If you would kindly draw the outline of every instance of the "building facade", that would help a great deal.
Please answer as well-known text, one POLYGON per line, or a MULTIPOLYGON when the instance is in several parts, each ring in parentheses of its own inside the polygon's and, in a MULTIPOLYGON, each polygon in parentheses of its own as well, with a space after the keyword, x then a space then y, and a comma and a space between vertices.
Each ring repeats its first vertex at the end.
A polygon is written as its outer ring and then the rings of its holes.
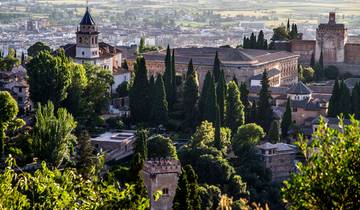
POLYGON ((144 182, 145 186, 146 186, 151 205, 151 210, 171 210, 176 191, 179 176, 181 172, 181 168, 180 161, 176 160, 164 159, 157 160, 150 160, 145 162, 142 171, 142 175, 144 182), (157 191, 161 191, 162 195, 156 202, 153 196, 157 191))
MULTIPOLYGON (((204 48, 175 48, 176 71, 178 75, 185 77, 190 59, 192 59, 195 68, 199 75, 199 81, 201 86, 208 71, 212 71, 216 52, 218 52, 219 58, 221 62, 221 67, 224 71, 226 80, 231 81, 234 75, 235 75, 240 82, 245 82, 249 83, 254 76, 261 75, 265 70, 269 71, 278 72, 277 75, 273 75, 273 78, 280 79, 280 85, 289 85, 297 83, 298 79, 298 74, 297 69, 299 56, 290 52, 282 51, 272 51, 264 50, 224 48, 202 47, 204 48)), ((161 51, 145 53, 143 55, 146 60, 146 65, 150 74, 154 74, 163 73, 165 68, 164 63, 166 53, 166 49, 161 51)), ((136 57, 134 56, 129 56, 127 59, 129 67, 132 71, 136 57)), ((273 84, 278 84, 275 80, 273 84)))

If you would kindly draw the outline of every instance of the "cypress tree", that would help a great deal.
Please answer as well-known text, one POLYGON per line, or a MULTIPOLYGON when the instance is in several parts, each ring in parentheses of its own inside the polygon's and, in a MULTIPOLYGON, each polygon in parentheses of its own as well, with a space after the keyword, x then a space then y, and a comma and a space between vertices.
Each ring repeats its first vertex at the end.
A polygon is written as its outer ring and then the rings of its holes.
POLYGON ((333 88, 332 95, 329 101, 328 116, 331 117, 337 117, 337 116, 339 112, 340 93, 340 87, 339 82, 340 81, 336 80, 334 85, 333 88))
POLYGON ((248 123, 250 119, 250 108, 251 110, 250 102, 248 98, 249 90, 248 91, 246 83, 242 82, 240 85, 240 93, 241 93, 240 97, 241 101, 244 106, 245 120, 248 123))
POLYGON ((265 45, 264 47, 265 43, 264 34, 262 30, 261 29, 258 35, 257 45, 257 49, 265 49, 265 45))
POLYGON ((216 113, 215 130, 215 136, 214 143, 215 149, 216 147, 219 151, 220 150, 222 149, 221 134, 221 129, 220 114, 219 109, 217 106, 216 113))
POLYGON ((173 210, 189 210, 191 209, 191 205, 189 197, 191 196, 190 194, 190 190, 187 178, 187 174, 185 170, 182 170, 182 173, 181 173, 179 178, 175 196, 173 202, 173 210))
POLYGON ((145 60, 143 57, 138 57, 136 62, 135 75, 134 82, 130 90, 129 96, 130 100, 130 107, 131 115, 133 120, 138 123, 141 122, 145 122, 148 120, 149 116, 149 112, 148 108, 149 102, 149 85, 147 77, 147 72, 145 60))
POLYGON ((149 83, 149 105, 148 110, 152 111, 152 108, 155 102, 155 92, 156 94, 155 87, 155 78, 153 74, 150 78, 149 83))
POLYGON ((256 49, 257 44, 256 39, 256 37, 254 33, 252 33, 250 37, 250 47, 248 48, 252 49, 256 49))
POLYGON ((215 82, 216 83, 218 82, 220 75, 220 63, 221 63, 218 56, 218 51, 216 51, 216 53, 213 66, 213 74, 215 82))
POLYGON ((264 48, 266 51, 269 47, 268 48, 268 43, 267 39, 265 39, 264 44, 264 48))
POLYGON ((172 70, 171 53, 171 51, 169 45, 167 47, 165 59, 165 69, 163 77, 165 86, 166 94, 166 98, 169 104, 172 104, 172 91, 173 93, 172 87, 173 89, 172 82, 173 77, 172 74, 173 73, 172 70))
POLYGON ((158 75, 158 76, 155 83, 155 94, 152 109, 152 119, 154 123, 163 125, 167 123, 168 117, 168 103, 167 103, 165 90, 164 83, 163 79, 161 75, 158 75))
POLYGON ((135 195, 137 198, 134 199, 139 199, 142 197, 147 196, 147 191, 144 184, 143 180, 140 173, 144 165, 144 159, 139 153, 135 153, 135 154, 132 159, 130 165, 130 167, 128 175, 129 183, 134 185, 135 195))
POLYGON ((198 180, 197 182, 198 178, 197 175, 191 166, 192 165, 186 165, 184 168, 185 172, 186 171, 188 183, 189 185, 189 195, 190 205, 193 210, 200 210, 201 208, 201 199, 199 191, 198 180))
POLYGON ((129 70, 128 64, 126 59, 124 59, 123 64, 122 62, 121 67, 127 70, 129 70))
POLYGON ((144 129, 139 129, 141 130, 137 130, 136 134, 136 138, 134 146, 134 154, 138 153, 143 159, 147 159, 148 152, 147 148, 147 144, 149 132, 148 131, 144 129))
POLYGON ((291 127, 292 122, 292 118, 291 101, 289 97, 287 100, 286 107, 286 109, 283 115, 281 125, 281 130, 282 135, 284 138, 288 136, 288 132, 290 127, 291 127))
POLYGON ((210 78, 210 80, 206 95, 205 102, 203 117, 203 120, 206 120, 213 123, 213 125, 216 121, 216 115, 217 103, 217 99, 215 87, 215 84, 213 76, 209 72, 210 78))
POLYGON ((340 87, 340 104, 339 108, 340 112, 339 114, 341 113, 343 114, 345 118, 349 118, 349 114, 351 113, 351 98, 350 91, 346 84, 342 80, 340 87))
POLYGON ((319 63, 321 70, 324 70, 324 66, 323 55, 323 51, 321 50, 319 61, 319 63))
POLYGON ((266 69, 263 74, 263 75, 261 83, 261 89, 259 95, 258 109, 257 116, 258 116, 257 120, 257 124, 259 124, 265 131, 269 131, 270 125, 273 119, 273 113, 271 105, 271 100, 272 98, 269 89, 270 87, 268 78, 266 69))
POLYGON ((354 87, 352 91, 351 102, 351 112, 355 115, 356 119, 359 119, 360 117, 360 85, 358 82, 354 87))
POLYGON ((290 30, 290 20, 288 18, 287 25, 287 31, 289 34, 290 30))
POLYGON ((173 104, 171 104, 171 108, 175 102, 176 102, 177 96, 177 92, 176 75, 176 68, 175 55, 175 51, 173 48, 171 61, 172 63, 172 68, 171 66, 172 74, 172 91, 171 95, 172 99, 171 101, 173 104))
POLYGON ((250 111, 248 123, 255 123, 257 118, 257 106, 255 101, 252 101, 250 111))
POLYGON ((228 85, 226 109, 225 122, 226 126, 230 128, 232 131, 233 134, 237 131, 238 127, 244 124, 244 107, 240 99, 240 92, 238 86, 233 81, 228 84, 228 85))
POLYGON ((243 41, 243 48, 246 49, 247 49, 247 38, 248 37, 244 36, 243 41))
POLYGON ((199 116, 201 120, 203 119, 205 107, 206 107, 206 100, 208 91, 210 84, 212 81, 213 80, 210 72, 207 72, 202 89, 199 101, 199 112, 200 116, 199 116))
POLYGON ((280 142, 280 126, 278 121, 276 120, 274 120, 271 124, 268 136, 270 140, 272 143, 276 143, 280 142))
POLYGON ((185 84, 184 86, 183 105, 183 109, 185 116, 186 121, 189 123, 193 124, 196 120, 196 106, 199 96, 199 88, 198 75, 193 65, 192 60, 190 60, 188 67, 185 84))
POLYGON ((22 52, 21 59, 21 64, 24 65, 25 63, 25 56, 24 52, 22 52))
POLYGON ((310 68, 311 66, 314 70, 316 64, 315 63, 315 55, 313 51, 310 62, 310 68))
POLYGON ((219 109, 220 121, 222 125, 224 122, 224 118, 225 112, 224 114, 225 107, 226 95, 226 91, 227 87, 226 82, 224 76, 224 71, 222 70, 220 74, 219 80, 217 84, 216 91, 217 98, 217 102, 219 109))

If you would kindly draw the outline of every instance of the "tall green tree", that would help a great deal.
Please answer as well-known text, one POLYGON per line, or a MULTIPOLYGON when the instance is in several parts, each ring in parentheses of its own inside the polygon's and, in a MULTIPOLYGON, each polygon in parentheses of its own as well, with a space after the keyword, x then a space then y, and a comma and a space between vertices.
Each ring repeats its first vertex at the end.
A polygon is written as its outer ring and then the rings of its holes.
POLYGON ((207 73, 211 75, 210 76, 210 80, 205 100, 205 105, 203 114, 202 119, 214 123, 216 122, 216 115, 217 111, 216 111, 218 106, 217 103, 217 99, 215 86, 215 82, 213 77, 211 74, 212 73, 207 73))
POLYGON ((3 155, 6 136, 6 132, 9 125, 16 117, 18 113, 18 108, 16 100, 12 97, 10 93, 6 91, 0 91, 0 159, 3 155))
POLYGON ((290 19, 288 19, 287 24, 287 32, 290 32, 290 19))
POLYGON ((155 79, 154 75, 151 75, 150 79, 149 80, 149 110, 152 111, 153 107, 153 106, 155 103, 155 96, 156 92, 155 83, 155 79))
POLYGON ((174 103, 170 105, 173 106, 177 99, 177 91, 176 74, 176 66, 175 55, 175 51, 173 48, 172 53, 172 58, 171 56, 172 68, 171 66, 172 73, 172 94, 171 92, 172 97, 172 101, 170 102, 174 103))
POLYGON ((11 71, 14 67, 19 65, 20 63, 16 56, 16 51, 14 49, 10 48, 9 49, 8 53, 4 58, 0 59, 0 70, 5 71, 11 71))
POLYGON ((149 85, 147 75, 147 70, 145 61, 144 57, 139 57, 136 59, 136 63, 134 83, 131 88, 130 91, 129 97, 130 101, 130 107, 131 115, 133 120, 138 123, 145 122, 149 119, 148 103, 149 101, 149 85))
POLYGON ((358 120, 360 117, 360 85, 358 82, 354 87, 352 91, 351 100, 351 113, 353 113, 358 120))
POLYGON ((184 171, 186 172, 187 176, 188 183, 189 187, 189 195, 190 205, 193 210, 197 210, 201 209, 201 200, 200 196, 198 183, 198 179, 197 175, 191 165, 188 165, 184 166, 184 171))
POLYGON ((324 64, 323 51, 321 51, 319 60, 319 64, 321 69, 324 70, 324 64))
POLYGON ((144 53, 146 45, 145 47, 145 39, 146 38, 142 37, 141 36, 140 41, 138 49, 139 54, 140 53, 144 53))
POLYGON ((339 108, 340 112, 339 114, 343 114, 345 118, 348 118, 350 113, 351 113, 351 97, 349 88, 347 86, 343 80, 340 85, 340 104, 339 108))
POLYGON ((140 154, 143 159, 146 160, 148 157, 148 149, 147 145, 149 133, 148 131, 144 129, 141 129, 136 132, 136 138, 134 146, 134 153, 136 153, 140 154))
POLYGON ((342 131, 330 128, 322 120, 318 128, 312 136, 310 143, 307 138, 301 138, 297 143, 306 161, 297 164, 298 172, 292 175, 290 180, 285 181, 282 191, 283 198, 286 204, 292 209, 358 209, 360 193, 359 189, 360 179, 360 171, 359 169, 360 161, 359 157, 360 153, 360 130, 359 121, 352 119, 350 125, 344 125, 343 121, 340 121, 339 126, 342 131))
POLYGON ((225 106, 227 89, 227 85, 225 79, 224 72, 223 69, 220 73, 220 76, 216 87, 217 103, 219 108, 220 122, 223 126, 224 123, 225 115, 225 106))
POLYGON ((269 131, 270 125, 273 119, 273 113, 271 105, 271 100, 272 98, 269 89, 270 88, 268 76, 266 69, 263 74, 262 80, 261 83, 261 89, 259 94, 259 98, 257 116, 257 124, 264 128, 265 131, 269 131))
POLYGON ((164 81, 166 93, 166 98, 169 104, 171 105, 173 101, 173 95, 172 97, 173 91, 173 73, 172 69, 171 52, 169 45, 167 47, 165 59, 165 69, 163 77, 164 77, 164 81))
POLYGON ((288 132, 292 124, 292 118, 291 101, 289 97, 287 100, 286 107, 286 109, 282 117, 281 126, 281 131, 282 135, 284 138, 288 136, 288 132))
POLYGON ((256 49, 257 45, 257 42, 256 37, 254 33, 252 33, 250 37, 250 49, 256 49))
POLYGON ((332 95, 329 102, 328 116, 331 117, 336 117, 338 115, 339 111, 340 95, 341 94, 340 85, 338 80, 336 80, 333 87, 332 95))
POLYGON ((202 89, 199 100, 199 117, 201 120, 204 119, 204 113, 206 106, 207 95, 209 91, 210 90, 208 90, 210 86, 213 81, 213 80, 212 76, 210 72, 206 72, 208 73, 206 74, 202 89))
POLYGON ((143 197, 147 196, 147 192, 143 179, 141 175, 141 170, 143 169, 144 163, 144 159, 141 155, 140 153, 135 153, 131 161, 129 171, 128 178, 129 176, 129 182, 130 184, 134 184, 135 195, 136 199, 141 199, 139 198, 143 197))
POLYGON ((177 187, 175 196, 173 202, 173 209, 176 210, 191 210, 191 200, 188 198, 192 195, 190 195, 190 191, 189 184, 187 178, 187 174, 185 170, 182 170, 182 172, 180 175, 177 187))
POLYGON ((271 124, 268 135, 269 138, 272 143, 279 143, 280 141, 280 125, 278 120, 273 120, 273 122, 271 124))
POLYGON ((87 174, 91 171, 91 167, 95 165, 96 161, 96 156, 92 153, 94 152, 94 148, 92 147, 90 137, 87 131, 83 131, 78 138, 77 151, 76 161, 76 165, 79 170, 83 172, 84 175, 89 175, 87 174))
POLYGON ((33 128, 33 134, 32 136, 33 140, 32 145, 35 156, 45 161, 55 167, 59 167, 63 162, 70 160, 70 156, 76 142, 76 137, 73 133, 75 129, 77 124, 71 114, 70 114, 65 110, 67 109, 59 108, 55 114, 55 111, 54 105, 50 102, 43 106, 39 104, 36 114, 35 120, 35 124, 33 128))
POLYGON ((254 100, 251 104, 250 112, 249 117, 248 123, 255 123, 257 119, 257 105, 255 101, 254 100))
POLYGON ((185 117, 186 122, 191 125, 193 125, 196 120, 197 112, 197 107, 196 105, 199 98, 199 86, 198 75, 193 65, 192 61, 191 59, 188 66, 188 70, 186 75, 186 79, 184 87, 183 102, 183 109, 185 117))
POLYGON ((311 66, 314 70, 316 62, 315 61, 315 54, 313 51, 310 62, 310 68, 311 66))
POLYGON ((221 69, 220 70, 220 65, 221 63, 219 58, 218 51, 216 51, 216 53, 213 66, 213 75, 215 82, 216 83, 217 83, 220 77, 221 69))
POLYGON ((49 51, 43 51, 39 53, 39 55, 30 60, 30 61, 26 66, 28 71, 29 81, 29 86, 30 97, 33 103, 37 103, 46 104, 49 100, 54 103, 55 107, 59 107, 62 101, 66 99, 67 95, 67 91, 71 84, 71 74, 72 69, 69 67, 72 65, 70 59, 66 57, 64 51, 60 50, 57 56, 53 56, 49 51))
POLYGON ((45 51, 50 52, 52 51, 50 47, 45 44, 41 42, 36 42, 36 43, 29 47, 27 51, 28 55, 28 56, 35 57, 41 53, 39 52, 45 51))
POLYGON ((222 148, 221 131, 221 127, 220 114, 219 109, 217 106, 216 113, 215 130, 214 146, 219 150, 223 149, 222 148))
POLYGON ((178 159, 177 154, 175 146, 173 145, 173 141, 169 138, 165 137, 161 135, 157 135, 157 136, 152 137, 148 140, 147 144, 148 150, 148 157, 149 159, 154 158, 167 158, 178 159))
POLYGON ((168 119, 168 103, 166 99, 166 96, 164 83, 163 79, 161 75, 158 75, 155 85, 155 94, 152 107, 151 117, 153 122, 157 124, 161 124, 165 125, 167 123, 168 119))
POLYGON ((244 107, 241 101, 240 96, 240 92, 238 87, 235 83, 235 82, 231 81, 228 85, 226 109, 226 112, 225 125, 230 128, 233 133, 237 132, 238 127, 244 124, 245 119, 244 118, 244 107))
POLYGON ((244 106, 245 120, 247 122, 249 122, 250 117, 250 113, 251 105, 249 99, 248 100, 249 90, 248 91, 247 87, 246 83, 242 82, 240 85, 239 89, 241 94, 240 97, 241 101, 244 106))
POLYGON ((267 46, 265 46, 265 41, 264 34, 262 30, 261 29, 258 35, 257 43, 257 47, 255 48, 260 49, 267 49, 267 46))

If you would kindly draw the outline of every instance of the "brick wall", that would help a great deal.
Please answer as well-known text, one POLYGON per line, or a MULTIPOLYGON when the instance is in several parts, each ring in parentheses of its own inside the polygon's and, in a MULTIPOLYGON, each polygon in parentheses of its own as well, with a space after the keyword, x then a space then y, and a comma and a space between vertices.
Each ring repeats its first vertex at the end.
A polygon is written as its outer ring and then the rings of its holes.
POLYGON ((350 64, 360 64, 360 44, 356 43, 358 44, 346 44, 345 47, 345 63, 350 64))
POLYGON ((291 52, 296 54, 300 55, 299 62, 301 64, 306 66, 310 65, 311 58, 313 53, 315 52, 316 42, 315 40, 293 40, 291 43, 291 52))

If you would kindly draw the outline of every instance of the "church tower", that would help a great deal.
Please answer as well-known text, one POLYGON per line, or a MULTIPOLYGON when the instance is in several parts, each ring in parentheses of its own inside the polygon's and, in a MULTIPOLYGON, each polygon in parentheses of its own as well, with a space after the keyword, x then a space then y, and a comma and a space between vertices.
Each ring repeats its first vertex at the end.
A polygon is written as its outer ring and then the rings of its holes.
POLYGON ((89 10, 88 6, 84 15, 80 23, 80 28, 77 29, 76 36, 76 58, 85 60, 89 59, 99 58, 99 51, 98 36, 99 34, 98 29, 89 11, 89 10))

